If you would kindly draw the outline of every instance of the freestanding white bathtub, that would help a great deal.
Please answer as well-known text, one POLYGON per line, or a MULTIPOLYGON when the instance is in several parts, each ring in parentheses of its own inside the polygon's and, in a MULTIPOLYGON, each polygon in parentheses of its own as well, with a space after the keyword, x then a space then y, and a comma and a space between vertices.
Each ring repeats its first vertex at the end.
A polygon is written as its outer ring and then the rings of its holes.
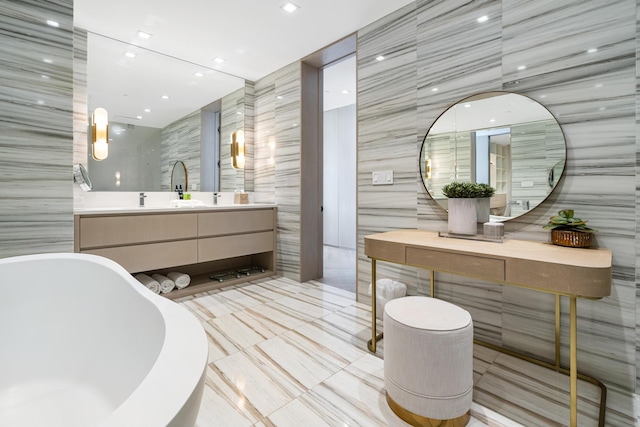
POLYGON ((79 254, 43 254, 0 259, 0 426, 62 426, 67 427, 194 426, 203 392, 208 347, 204 331, 196 318, 177 304, 148 290, 115 262, 98 256, 79 254))

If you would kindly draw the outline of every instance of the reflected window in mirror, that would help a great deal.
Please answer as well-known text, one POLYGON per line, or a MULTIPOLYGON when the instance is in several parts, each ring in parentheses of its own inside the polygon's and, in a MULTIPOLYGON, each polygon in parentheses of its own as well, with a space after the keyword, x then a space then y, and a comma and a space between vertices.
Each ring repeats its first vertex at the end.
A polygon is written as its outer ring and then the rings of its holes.
POLYGON ((454 181, 487 183, 496 189, 496 194, 491 200, 491 221, 504 221, 524 214, 542 203, 558 184, 563 172, 566 159, 566 146, 563 133, 557 121, 545 107, 529 97, 509 92, 488 92, 475 95, 461 100, 443 112, 433 124, 424 139, 419 160, 422 182, 430 197, 446 211, 448 199, 442 194, 442 186, 454 181))

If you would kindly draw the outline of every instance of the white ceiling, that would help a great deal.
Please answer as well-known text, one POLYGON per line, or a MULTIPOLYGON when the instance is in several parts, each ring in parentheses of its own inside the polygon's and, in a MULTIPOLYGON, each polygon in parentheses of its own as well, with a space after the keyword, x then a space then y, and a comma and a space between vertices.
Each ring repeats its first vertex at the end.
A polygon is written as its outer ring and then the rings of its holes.
MULTIPOLYGON (((119 80, 112 80, 99 92, 112 98, 119 97, 119 105, 129 105, 131 111, 115 114, 131 118, 122 122, 152 126, 151 116, 140 112, 147 107, 158 115, 154 127, 167 124, 171 117, 159 119, 159 113, 163 106, 158 100, 160 88, 147 101, 135 101, 133 92, 137 86, 151 86, 152 74, 164 76, 166 88, 175 78, 167 76, 175 66, 145 65, 155 71, 151 74, 139 71, 137 77, 111 71, 116 67, 133 68, 133 63, 141 64, 144 56, 153 57, 146 49, 184 61, 188 67, 179 73, 188 72, 192 87, 203 85, 202 80, 194 81, 193 76, 196 67, 211 75, 213 70, 254 81, 327 46, 409 3, 414 0, 294 0, 301 7, 290 15, 280 8, 285 0, 238 0, 232 1, 210 0, 74 0, 74 25, 100 35, 137 47, 140 54, 128 63, 121 58, 92 55, 89 48, 89 78, 90 108, 96 100, 104 106, 110 102, 99 97, 91 87, 103 77, 92 76, 96 69, 102 70, 104 76, 122 74, 119 80), (153 35, 145 41, 137 36, 138 29, 153 35), (213 61, 216 57, 225 59, 221 65, 213 61), (143 120, 136 119, 136 115, 143 115, 143 120), (124 89, 126 80, 131 88, 124 89)), ((218 92, 213 88, 196 90, 216 95, 221 92, 229 93, 235 86, 227 75, 219 81, 218 92)), ((334 90, 332 80, 325 82, 325 91, 333 92, 342 91, 344 84, 339 77, 334 90)), ((206 105, 201 99, 191 111, 206 105)), ((351 92, 355 95, 355 76, 351 75, 354 84, 351 92)), ((181 85, 174 91, 186 92, 181 85)), ((117 54, 124 55, 123 48, 117 54)), ((211 97, 207 103, 218 98, 211 97)), ((184 104, 183 109, 192 108, 184 104)), ((185 80, 184 74, 178 79, 185 80)))

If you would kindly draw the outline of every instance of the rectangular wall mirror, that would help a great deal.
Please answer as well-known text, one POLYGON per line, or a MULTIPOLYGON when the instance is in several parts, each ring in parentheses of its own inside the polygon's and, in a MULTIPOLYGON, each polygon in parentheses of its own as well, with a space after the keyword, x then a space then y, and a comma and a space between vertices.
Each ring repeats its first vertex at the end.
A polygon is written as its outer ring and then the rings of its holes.
POLYGON ((245 188, 243 170, 232 169, 229 157, 229 134, 244 127, 244 79, 117 40, 87 32, 87 76, 88 118, 97 107, 105 108, 109 116, 109 131, 108 158, 99 162, 92 158, 90 140, 88 144, 87 168, 95 191, 170 191, 172 168, 177 161, 184 162, 188 175, 189 191, 229 191, 245 188))

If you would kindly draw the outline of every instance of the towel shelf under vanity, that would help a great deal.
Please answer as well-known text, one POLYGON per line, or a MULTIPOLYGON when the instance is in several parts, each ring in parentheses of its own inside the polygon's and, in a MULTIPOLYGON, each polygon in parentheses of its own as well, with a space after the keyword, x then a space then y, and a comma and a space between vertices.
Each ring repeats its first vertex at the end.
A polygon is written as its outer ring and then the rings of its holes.
POLYGON ((244 208, 227 208, 199 209, 169 209, 165 211, 113 213, 82 213, 74 215, 75 230, 74 251, 104 256, 117 262, 131 273, 146 272, 159 272, 178 269, 192 275, 192 284, 187 288, 165 294, 168 298, 175 298, 232 284, 276 274, 276 206, 244 208), (218 271, 246 267, 247 265, 258 266, 261 270, 259 274, 243 275, 236 279, 222 283, 216 280, 210 280, 210 275, 218 271))

